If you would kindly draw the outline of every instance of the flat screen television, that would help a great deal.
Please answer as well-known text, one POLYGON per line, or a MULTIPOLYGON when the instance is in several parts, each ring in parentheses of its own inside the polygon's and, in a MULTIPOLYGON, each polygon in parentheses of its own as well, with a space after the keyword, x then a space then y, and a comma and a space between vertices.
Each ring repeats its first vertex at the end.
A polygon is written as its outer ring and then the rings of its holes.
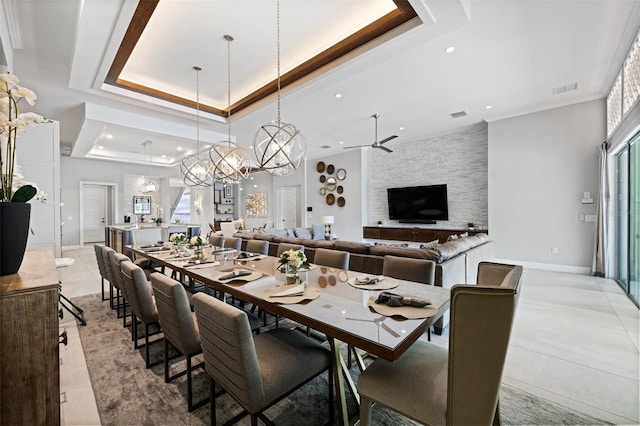
POLYGON ((387 188, 388 201, 389 219, 393 220, 397 220, 401 223, 434 223, 438 220, 448 220, 448 211, 447 188, 446 184, 435 185, 393 188, 387 188))

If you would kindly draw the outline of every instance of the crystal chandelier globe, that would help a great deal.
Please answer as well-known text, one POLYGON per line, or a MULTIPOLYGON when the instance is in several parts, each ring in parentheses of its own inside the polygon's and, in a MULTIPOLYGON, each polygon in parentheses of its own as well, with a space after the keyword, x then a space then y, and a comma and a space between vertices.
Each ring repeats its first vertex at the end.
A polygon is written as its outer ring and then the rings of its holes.
MULTIPOLYGON (((159 185, 155 182, 151 180, 149 176, 143 176, 143 182, 139 185, 137 189, 139 193, 144 193, 157 192, 159 189, 159 185)), ((150 146, 153 142, 150 140, 146 140, 142 145, 148 154, 147 172, 149 172, 149 167, 152 163, 151 159, 151 155, 150 146)))
POLYGON ((306 148, 306 139, 293 124, 289 124, 278 121, 279 122, 266 124, 259 129, 254 138, 254 152, 260 167, 269 173, 276 176, 285 176, 294 172, 300 165, 303 159, 306 148))
POLYGON ((303 159, 307 144, 306 139, 295 126, 281 121, 281 108, 280 91, 281 87, 280 52, 280 4, 277 0, 277 120, 261 126, 254 136, 253 149, 259 168, 275 176, 285 176, 294 172, 300 165, 303 159))
POLYGON ((249 157, 246 150, 237 144, 231 141, 231 126, 230 122, 231 112, 231 74, 230 67, 231 61, 230 48, 230 44, 233 39, 229 34, 223 37, 227 42, 227 52, 228 96, 228 107, 227 122, 228 136, 227 140, 221 141, 214 144, 209 151, 209 157, 211 164, 211 168, 215 179, 227 183, 239 183, 248 178, 249 162, 249 157))
POLYGON ((199 113, 200 109, 199 96, 199 77, 200 67, 194 66, 193 68, 196 73, 196 127, 197 131, 196 150, 195 154, 186 155, 182 160, 180 166, 180 172, 184 182, 187 186, 194 187, 209 187, 214 185, 214 176, 212 172, 208 161, 200 159, 199 141, 200 143, 199 132, 199 113))

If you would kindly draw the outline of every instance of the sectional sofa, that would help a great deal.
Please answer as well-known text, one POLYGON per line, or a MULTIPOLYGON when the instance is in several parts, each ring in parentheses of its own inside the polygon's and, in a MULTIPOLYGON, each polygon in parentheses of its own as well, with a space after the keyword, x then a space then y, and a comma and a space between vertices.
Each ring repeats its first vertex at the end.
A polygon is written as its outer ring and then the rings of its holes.
MULTIPOLYGON (((385 255, 426 259, 436 261, 436 272, 435 285, 449 288, 456 284, 474 284, 476 280, 478 263, 482 261, 489 261, 494 259, 494 243, 490 241, 487 234, 482 233, 471 236, 463 236, 454 240, 431 246, 433 248, 415 248, 392 246, 384 244, 376 245, 362 242, 340 241, 329 241, 320 238, 320 230, 313 229, 306 232, 299 231, 300 238, 284 231, 267 233, 259 232, 237 232, 234 236, 243 239, 242 248, 246 249, 246 242, 252 239, 269 241, 269 255, 276 256, 279 243, 298 244, 304 246, 305 253, 310 262, 314 261, 316 248, 322 248, 346 251, 350 253, 349 270, 378 275, 382 274, 385 255)), ((448 323, 448 314, 436 323, 435 330, 438 335, 448 323)))

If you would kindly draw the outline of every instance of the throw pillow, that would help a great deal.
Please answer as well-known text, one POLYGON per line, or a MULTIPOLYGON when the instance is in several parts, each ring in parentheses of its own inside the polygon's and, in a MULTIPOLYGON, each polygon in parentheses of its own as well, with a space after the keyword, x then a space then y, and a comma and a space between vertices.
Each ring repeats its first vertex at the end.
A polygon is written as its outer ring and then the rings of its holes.
POLYGON ((295 233, 295 236, 298 238, 307 239, 311 239, 312 238, 311 234, 307 228, 300 227, 294 229, 295 233))
POLYGON ((451 241, 456 240, 458 239, 458 235, 456 234, 451 234, 447 239, 447 241, 451 241))
POLYGON ((439 244, 439 239, 437 239, 430 242, 422 244, 420 246, 421 249, 430 249, 437 248, 439 244))
POLYGON ((379 246, 394 247, 406 248, 410 246, 409 245, 408 243, 391 243, 375 242, 374 244, 379 246))
POLYGON ((312 232, 313 234, 312 239, 315 240, 323 240, 325 239, 324 232, 324 226, 322 225, 312 225, 312 232))
POLYGON ((459 234, 460 239, 461 238, 464 238, 469 236, 468 232, 466 232, 459 234))

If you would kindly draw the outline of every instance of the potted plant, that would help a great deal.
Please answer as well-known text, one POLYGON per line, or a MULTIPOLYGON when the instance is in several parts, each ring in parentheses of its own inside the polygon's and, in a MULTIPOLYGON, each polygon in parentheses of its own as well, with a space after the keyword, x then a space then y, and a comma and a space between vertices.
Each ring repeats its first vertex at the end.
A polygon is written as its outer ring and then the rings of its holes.
POLYGON ((377 223, 377 224, 380 228, 383 224, 383 221, 382 220, 378 220, 377 223))
POLYGON ((469 229, 473 230, 474 228, 475 230, 475 224, 473 222, 469 222, 467 225, 469 229))
POLYGON ((33 106, 37 97, 33 91, 19 85, 19 78, 8 72, 0 74, 0 275, 6 275, 16 273, 20 267, 25 252, 28 235, 31 207, 28 201, 35 197, 42 202, 46 202, 46 195, 37 189, 36 185, 25 182, 16 161, 17 139, 27 126, 50 121, 32 112, 26 112, 20 113, 19 107, 22 100, 33 106))

